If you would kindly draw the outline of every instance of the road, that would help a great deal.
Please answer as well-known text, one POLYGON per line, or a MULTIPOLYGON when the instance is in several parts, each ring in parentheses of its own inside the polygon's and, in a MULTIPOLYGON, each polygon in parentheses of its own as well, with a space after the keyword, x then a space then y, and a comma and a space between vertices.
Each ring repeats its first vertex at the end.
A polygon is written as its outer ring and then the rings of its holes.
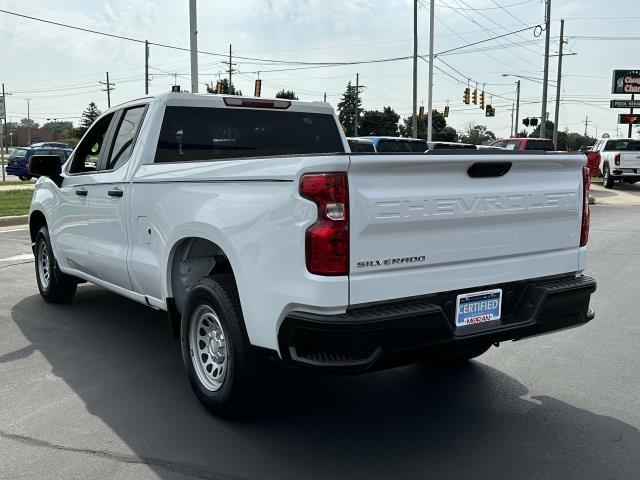
POLYGON ((640 471, 640 298, 638 287, 640 272, 640 208, 596 205, 592 210, 589 272, 600 282, 592 303, 598 317, 587 326, 523 341, 505 343, 467 365, 455 368, 438 368, 420 365, 355 377, 318 376, 282 368, 268 374, 270 388, 259 401, 267 405, 262 417, 234 424, 211 416, 194 399, 184 375, 177 343, 170 336, 166 316, 91 285, 81 285, 71 306, 47 306, 37 294, 26 231, 5 231, 0 234, 0 296, 0 478, 239 479, 419 479, 433 478, 602 479, 637 479, 640 471))

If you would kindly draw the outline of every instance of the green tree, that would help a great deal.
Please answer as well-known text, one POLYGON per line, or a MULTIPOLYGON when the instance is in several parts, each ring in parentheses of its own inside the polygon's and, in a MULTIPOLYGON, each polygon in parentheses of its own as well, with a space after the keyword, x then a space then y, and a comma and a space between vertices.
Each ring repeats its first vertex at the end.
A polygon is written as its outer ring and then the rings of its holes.
POLYGON ((482 125, 474 125, 473 123, 469 123, 460 137, 460 141, 464 143, 468 143, 472 144, 477 145, 485 144, 496 139, 496 135, 492 131, 488 130, 486 126, 482 125))
POLYGON ((389 136, 398 136, 398 123, 400 116, 390 107, 383 107, 383 111, 375 110, 369 110, 364 112, 361 119, 360 129, 359 134, 364 135, 389 136))
POLYGON ((81 137, 101 114, 101 111, 99 110, 94 102, 90 102, 87 108, 82 113, 80 121, 80 125, 77 130, 77 136, 81 137))
POLYGON ((39 124, 37 123, 32 119, 22 118, 19 123, 18 126, 22 128, 26 128, 30 126, 31 128, 36 129, 34 128, 39 128, 39 124))
POLYGON ((360 96, 357 95, 356 88, 348 82, 345 92, 343 93, 341 101, 338 103, 337 108, 339 112, 339 119, 344 129, 347 136, 355 136, 355 126, 357 121, 358 129, 360 130, 362 118, 361 114, 362 110, 362 102, 360 96), (356 105, 358 112, 358 116, 356 120, 356 105))
POLYGON ((288 90, 282 89, 276 93, 275 98, 285 99, 294 100, 298 100, 298 98, 293 90, 288 90))
POLYGON ((61 134, 73 128, 73 123, 68 121, 49 121, 42 125, 42 128, 51 129, 57 133, 61 134))
MULTIPOLYGON (((443 114, 434 109, 432 113, 433 120, 432 139, 442 141, 457 141, 458 134, 454 128, 447 125, 443 114)), ((401 136, 409 137, 413 137, 412 126, 413 116, 411 115, 403 120, 403 124, 400 125, 399 132, 401 136)), ((418 115, 417 126, 418 138, 427 139, 428 119, 427 114, 421 119, 418 115)))
MULTIPOLYGON (((241 91, 236 89, 233 83, 229 86, 229 82, 227 78, 217 82, 222 85, 220 94, 243 95, 241 91)), ((206 85, 207 93, 214 94, 216 93, 216 85, 215 87, 212 81, 211 83, 206 85)))

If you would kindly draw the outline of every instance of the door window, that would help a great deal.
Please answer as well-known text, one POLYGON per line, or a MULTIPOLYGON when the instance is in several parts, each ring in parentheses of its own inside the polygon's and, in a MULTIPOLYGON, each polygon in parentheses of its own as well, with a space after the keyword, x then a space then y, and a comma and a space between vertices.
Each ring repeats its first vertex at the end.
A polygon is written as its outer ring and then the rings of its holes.
POLYGON ((103 151, 103 145, 106 139, 107 133, 113 114, 110 114, 97 121, 90 129, 76 149, 73 161, 69 169, 69 173, 73 174, 90 173, 96 171, 98 160, 103 151))
POLYGON ((122 165, 127 162, 131 154, 137 133, 145 110, 145 106, 139 106, 125 110, 120 120, 108 161, 106 165, 106 170, 114 170, 118 168, 122 165))

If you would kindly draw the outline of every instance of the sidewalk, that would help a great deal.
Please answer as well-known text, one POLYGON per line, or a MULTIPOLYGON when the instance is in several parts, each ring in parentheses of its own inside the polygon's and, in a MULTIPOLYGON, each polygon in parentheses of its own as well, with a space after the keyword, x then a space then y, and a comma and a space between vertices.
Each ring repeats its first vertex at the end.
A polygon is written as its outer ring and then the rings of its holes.
POLYGON ((0 193, 1 191, 20 190, 31 190, 33 189, 35 184, 26 182, 23 184, 15 184, 5 185, 0 180, 0 193))

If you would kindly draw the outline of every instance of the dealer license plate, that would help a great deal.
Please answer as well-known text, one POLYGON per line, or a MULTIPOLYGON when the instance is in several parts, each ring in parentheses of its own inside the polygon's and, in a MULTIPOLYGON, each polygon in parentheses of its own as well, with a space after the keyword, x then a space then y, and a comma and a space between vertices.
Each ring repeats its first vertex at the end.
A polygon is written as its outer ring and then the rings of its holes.
POLYGON ((456 326, 459 327, 498 320, 501 318, 502 289, 494 289, 485 291, 463 294, 457 296, 456 309, 456 326))

